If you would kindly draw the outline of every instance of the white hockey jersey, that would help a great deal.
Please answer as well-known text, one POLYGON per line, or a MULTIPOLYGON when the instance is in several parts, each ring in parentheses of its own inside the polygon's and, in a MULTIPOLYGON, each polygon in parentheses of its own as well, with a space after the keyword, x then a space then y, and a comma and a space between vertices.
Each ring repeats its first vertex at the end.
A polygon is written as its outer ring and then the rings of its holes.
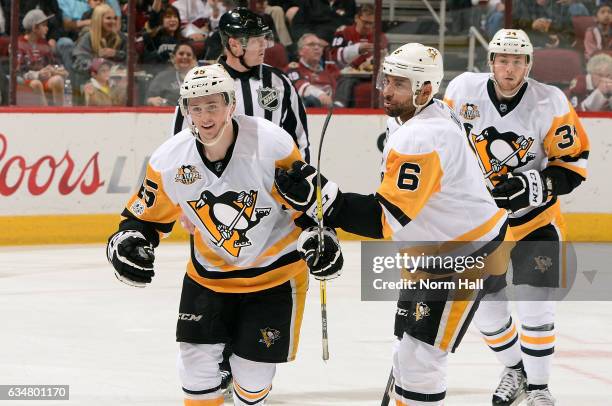
POLYGON ((307 272, 305 263, 301 260, 296 250, 296 241, 301 231, 292 221, 298 214, 282 206, 282 200, 274 188, 275 167, 289 168, 292 162, 301 158, 291 136, 279 127, 262 118, 234 115, 234 128, 237 133, 236 141, 222 162, 211 163, 205 157, 201 144, 195 140, 187 128, 161 145, 153 154, 148 164, 146 177, 140 190, 129 200, 123 215, 147 222, 162 234, 169 232, 182 211, 196 227, 191 243, 191 257, 186 272, 193 280, 210 289, 221 292, 248 292, 262 290, 279 285, 302 272, 307 272), (220 175, 218 165, 225 166, 220 175))
MULTIPOLYGON (((540 171, 549 166, 558 166, 574 171, 586 179, 589 148, 588 138, 575 111, 563 93, 557 88, 529 79, 509 105, 498 101, 489 73, 468 73, 460 74, 448 84, 444 100, 459 116, 469 143, 476 156, 480 169, 490 189, 496 184, 495 177, 510 172, 515 173, 533 169, 540 171)), ((555 221, 557 226, 562 229, 563 225, 558 199, 553 197, 539 207, 523 211, 520 216, 511 215, 510 222, 515 238, 521 239, 532 231, 555 221)))
POLYGON ((460 123, 450 108, 439 100, 435 99, 414 117, 395 129, 389 128, 387 142, 383 152, 382 171, 382 181, 376 196, 383 208, 383 235, 397 241, 488 241, 498 238, 507 219, 507 213, 496 206, 483 181, 478 167, 469 148, 465 142, 460 123))

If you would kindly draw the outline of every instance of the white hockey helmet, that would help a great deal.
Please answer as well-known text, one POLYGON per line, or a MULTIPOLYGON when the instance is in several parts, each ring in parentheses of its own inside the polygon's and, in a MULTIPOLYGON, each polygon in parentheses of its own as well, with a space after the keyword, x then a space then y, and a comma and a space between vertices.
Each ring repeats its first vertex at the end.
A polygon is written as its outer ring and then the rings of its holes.
POLYGON ((186 75, 180 89, 179 105, 182 114, 188 121, 191 130, 194 136, 199 139, 199 133, 188 113, 188 99, 193 98, 217 94, 222 94, 227 105, 232 105, 235 101, 235 95, 234 80, 221 64, 214 64, 206 66, 197 66, 191 69, 186 75))
POLYGON ((408 43, 398 48, 385 58, 382 65, 382 71, 384 75, 396 76, 410 79, 412 88, 414 105, 418 107, 416 103, 416 99, 425 83, 430 81, 432 88, 432 93, 430 97, 424 105, 428 103, 439 90, 444 74, 442 57, 440 53, 437 49, 417 43, 408 43))
POLYGON ((530 67, 533 59, 533 47, 528 36, 525 31, 517 29, 501 29, 496 32, 489 44, 488 57, 489 62, 493 62, 495 54, 503 54, 524 55, 528 55, 528 62, 530 67))
POLYGON ((493 69, 492 65, 496 54, 527 55, 527 69, 522 82, 517 88, 516 92, 504 96, 508 97, 512 97, 518 93, 529 74, 533 64, 533 47, 528 36, 525 31, 518 29, 501 29, 496 32, 489 44, 488 57, 492 78, 497 87, 497 83, 493 75, 493 69))

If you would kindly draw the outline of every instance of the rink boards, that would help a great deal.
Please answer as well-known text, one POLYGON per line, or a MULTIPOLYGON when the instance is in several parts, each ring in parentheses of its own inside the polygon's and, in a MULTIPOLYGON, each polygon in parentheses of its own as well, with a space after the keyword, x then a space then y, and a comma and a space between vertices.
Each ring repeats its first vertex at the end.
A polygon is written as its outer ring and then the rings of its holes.
MULTIPOLYGON (((4 231, 0 236, 0 245, 102 242, 116 226, 122 207, 141 181, 146 163, 152 152, 170 136, 172 116, 170 109, 127 109, 96 112, 89 110, 50 110, 35 113, 22 110, 0 110, 0 222, 4 231)), ((328 128, 323 152, 322 173, 336 181, 344 191, 371 193, 376 190, 380 177, 380 139, 385 127, 386 117, 376 110, 346 110, 335 113, 328 128)), ((577 241, 612 241, 612 193, 608 177, 612 167, 608 152, 612 147, 612 114, 590 114, 581 118, 591 141, 588 181, 569 197, 562 199, 562 207, 566 215, 570 239, 577 241)), ((311 156, 316 156, 319 134, 325 117, 323 111, 312 111, 308 120, 312 149, 311 156)), ((182 239, 187 237, 178 227, 170 238, 182 239)))

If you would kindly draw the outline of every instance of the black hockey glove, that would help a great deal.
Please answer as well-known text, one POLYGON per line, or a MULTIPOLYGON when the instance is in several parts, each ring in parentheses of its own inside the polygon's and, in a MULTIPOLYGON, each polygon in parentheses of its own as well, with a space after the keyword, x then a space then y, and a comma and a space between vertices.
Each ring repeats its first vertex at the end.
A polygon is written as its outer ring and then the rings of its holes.
MULTIPOLYGON (((283 198, 297 211, 305 212, 311 218, 316 219, 316 178, 317 172, 314 167, 301 161, 294 161, 290 170, 286 170, 277 168, 275 175, 275 184, 277 189, 283 198)), ((337 184, 328 180, 321 174, 323 214, 329 214, 334 203, 340 193, 337 184)))
POLYGON ((318 280, 326 280, 333 279, 340 276, 343 264, 343 257, 337 236, 335 232, 332 228, 324 227, 322 233, 324 243, 322 251, 316 265, 314 263, 317 256, 317 250, 319 246, 319 227, 310 227, 302 232, 299 237, 297 243, 297 247, 298 251, 307 264, 312 275, 318 280))
POLYGON ((530 170, 516 174, 506 174, 496 178, 499 182, 493 189, 491 193, 498 207, 507 209, 514 213, 529 207, 536 207, 540 206, 546 202, 549 195, 552 191, 545 178, 537 170, 530 170))
POLYGON ((133 230, 123 230, 115 233, 109 238, 107 246, 107 257, 109 261, 115 269, 115 275, 118 280, 128 285, 136 287, 144 287, 151 282, 154 272, 153 268, 154 256, 154 249, 141 232, 133 230))

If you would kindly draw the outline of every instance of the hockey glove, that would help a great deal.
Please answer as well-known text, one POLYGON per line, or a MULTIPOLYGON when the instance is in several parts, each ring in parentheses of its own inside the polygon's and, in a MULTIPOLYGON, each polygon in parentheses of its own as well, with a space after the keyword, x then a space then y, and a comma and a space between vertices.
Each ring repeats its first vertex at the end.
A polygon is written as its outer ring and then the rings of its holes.
POLYGON ((302 232, 297 241, 297 248, 300 255, 307 264, 311 274, 318 280, 326 280, 333 279, 340 276, 343 264, 343 257, 337 236, 334 230, 324 226, 322 233, 324 243, 322 251, 316 265, 314 263, 317 256, 317 250, 319 246, 319 231, 318 227, 310 227, 302 232))
POLYGON ((491 193, 498 207, 507 209, 514 213, 523 209, 530 207, 538 207, 545 203, 551 191, 549 186, 545 182, 546 178, 541 175, 537 170, 529 170, 524 172, 516 174, 506 174, 496 178, 499 182, 494 188, 491 193))
POLYGON ((122 230, 112 235, 109 239, 107 246, 107 257, 109 261, 115 269, 115 275, 118 280, 128 285, 136 287, 144 287, 151 282, 154 272, 153 268, 154 256, 153 246, 149 243, 141 232, 133 230, 122 230))
MULTIPOLYGON (((283 198, 297 211, 305 212, 311 218, 316 219, 316 180, 317 170, 312 166, 300 161, 294 161, 290 170, 286 170, 277 168, 275 175, 275 184, 277 189, 283 198)), ((323 211, 324 215, 329 214, 333 205, 339 194, 338 186, 321 175, 323 211)))

